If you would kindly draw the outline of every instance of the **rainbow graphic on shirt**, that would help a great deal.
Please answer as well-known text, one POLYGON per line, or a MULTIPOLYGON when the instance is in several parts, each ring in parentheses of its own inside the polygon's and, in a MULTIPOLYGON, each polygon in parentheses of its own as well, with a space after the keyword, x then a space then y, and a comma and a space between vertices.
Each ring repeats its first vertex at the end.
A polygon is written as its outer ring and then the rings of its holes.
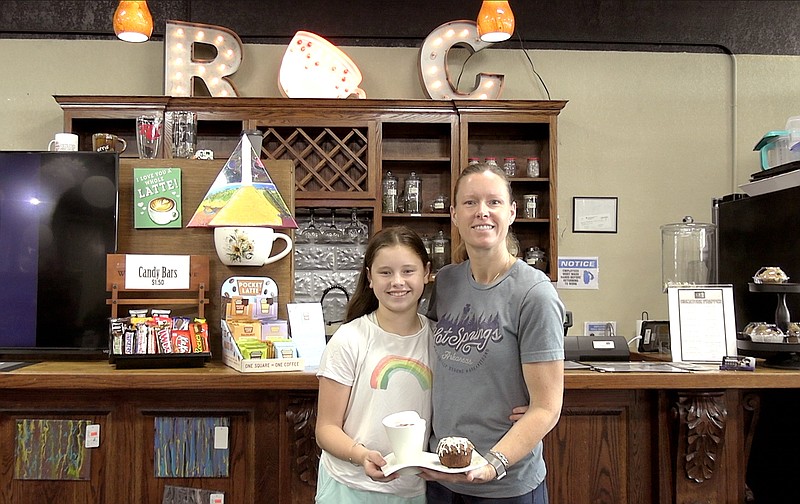
POLYGON ((416 378, 419 383, 422 390, 427 390, 431 388, 432 380, 432 372, 430 368, 418 360, 394 355, 389 355, 380 361, 373 371, 370 380, 370 386, 374 389, 387 389, 388 384, 391 376, 397 373, 404 372, 409 373, 416 378))

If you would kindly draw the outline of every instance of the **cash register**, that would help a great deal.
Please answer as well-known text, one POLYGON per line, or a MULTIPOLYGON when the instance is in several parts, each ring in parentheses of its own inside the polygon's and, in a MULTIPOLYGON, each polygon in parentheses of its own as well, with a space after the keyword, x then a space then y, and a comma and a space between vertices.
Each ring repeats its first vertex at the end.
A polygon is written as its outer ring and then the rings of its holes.
POLYGON ((564 346, 565 354, 565 360, 576 361, 630 361, 630 351, 626 339, 621 336, 565 336, 564 346))

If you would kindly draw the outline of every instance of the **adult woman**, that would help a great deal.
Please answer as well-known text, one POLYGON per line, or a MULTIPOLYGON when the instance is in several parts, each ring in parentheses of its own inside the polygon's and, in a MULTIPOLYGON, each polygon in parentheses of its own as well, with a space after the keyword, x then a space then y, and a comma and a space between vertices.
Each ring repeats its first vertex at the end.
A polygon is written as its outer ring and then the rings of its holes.
POLYGON ((563 400, 563 331, 564 307, 547 276, 516 258, 516 240, 508 233, 516 215, 510 184, 500 169, 483 163, 467 166, 456 183, 450 217, 458 229, 464 246, 464 262, 445 267, 437 275, 429 316, 437 321, 433 342, 435 351, 431 451, 435 451, 439 439, 449 436, 467 437, 490 463, 462 474, 446 474, 425 470, 423 477, 428 480, 427 497, 429 504, 465 502, 544 503, 548 501, 541 439, 558 423, 563 400), (514 423, 507 414, 519 404, 530 404, 526 412, 514 423))

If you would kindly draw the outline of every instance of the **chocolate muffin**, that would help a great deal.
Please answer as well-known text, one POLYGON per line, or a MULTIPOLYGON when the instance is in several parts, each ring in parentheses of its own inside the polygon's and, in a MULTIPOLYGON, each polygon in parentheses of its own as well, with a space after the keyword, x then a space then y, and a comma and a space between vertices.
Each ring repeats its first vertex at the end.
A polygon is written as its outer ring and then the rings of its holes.
POLYGON ((449 468, 463 468, 469 466, 471 463, 474 446, 467 438, 461 437, 446 437, 439 440, 437 447, 437 454, 441 464, 449 468))

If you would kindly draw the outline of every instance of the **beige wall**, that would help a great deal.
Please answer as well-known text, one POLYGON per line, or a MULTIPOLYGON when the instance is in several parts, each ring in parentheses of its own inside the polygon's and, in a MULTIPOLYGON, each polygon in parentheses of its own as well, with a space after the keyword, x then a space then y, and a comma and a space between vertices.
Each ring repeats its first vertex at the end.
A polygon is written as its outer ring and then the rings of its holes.
MULTIPOLYGON (((530 56, 554 98, 569 101, 559 119, 559 251, 562 256, 598 256, 600 261, 599 290, 561 290, 562 298, 575 317, 576 326, 569 334, 582 334, 584 321, 616 320, 620 334, 633 335, 635 321, 645 309, 652 318, 667 318, 667 299, 661 291, 660 226, 691 215, 699 222, 710 222, 711 198, 730 193, 758 169, 758 158, 752 149, 765 131, 782 128, 788 116, 799 114, 800 57, 710 55, 706 54, 566 51, 530 51, 530 56), (572 196, 615 196, 619 198, 619 232, 615 234, 572 234, 572 200, 572 196)), ((0 149, 44 149, 54 133, 61 130, 61 113, 53 94, 160 95, 163 87, 163 44, 157 41, 138 45, 112 41, 0 40, 0 66, 5 74, 0 80, 0 149)), ((344 48, 363 71, 363 87, 369 98, 425 98, 417 73, 417 48, 344 48)), ((506 85, 502 99, 546 99, 521 50, 485 50, 471 58, 462 78, 462 88, 472 85, 476 71, 505 73, 506 85)), ((241 70, 232 77, 242 96, 278 96, 277 80, 283 46, 247 45, 241 70)), ((458 52, 453 60, 463 60, 465 51, 458 52)))

